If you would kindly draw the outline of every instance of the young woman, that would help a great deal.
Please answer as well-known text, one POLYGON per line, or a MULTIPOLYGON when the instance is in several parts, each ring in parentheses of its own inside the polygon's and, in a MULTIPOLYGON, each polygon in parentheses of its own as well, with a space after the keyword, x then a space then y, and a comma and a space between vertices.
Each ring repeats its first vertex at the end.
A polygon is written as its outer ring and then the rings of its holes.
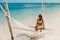
POLYGON ((35 29, 36 31, 40 30, 41 33, 44 28, 44 21, 41 14, 40 16, 39 14, 37 21, 37 25, 36 23, 35 29))

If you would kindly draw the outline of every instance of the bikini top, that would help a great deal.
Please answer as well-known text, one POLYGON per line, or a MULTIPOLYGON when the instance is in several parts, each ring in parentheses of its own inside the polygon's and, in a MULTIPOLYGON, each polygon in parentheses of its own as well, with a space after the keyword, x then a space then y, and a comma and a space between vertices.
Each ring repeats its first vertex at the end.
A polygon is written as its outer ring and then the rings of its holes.
POLYGON ((38 25, 42 25, 43 21, 42 20, 38 20, 37 23, 38 25))

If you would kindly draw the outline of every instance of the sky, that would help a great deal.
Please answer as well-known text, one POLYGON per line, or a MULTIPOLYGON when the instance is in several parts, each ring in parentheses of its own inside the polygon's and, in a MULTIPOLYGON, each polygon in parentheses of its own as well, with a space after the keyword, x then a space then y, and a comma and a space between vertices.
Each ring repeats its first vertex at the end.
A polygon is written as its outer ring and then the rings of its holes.
MULTIPOLYGON (((41 0, 5 0, 6 1, 10 3, 41 3, 43 1, 41 0)), ((49 3, 60 3, 60 0, 43 0, 44 2, 49 3)), ((3 2, 5 1, 3 0, 0 0, 0 3, 3 2)))

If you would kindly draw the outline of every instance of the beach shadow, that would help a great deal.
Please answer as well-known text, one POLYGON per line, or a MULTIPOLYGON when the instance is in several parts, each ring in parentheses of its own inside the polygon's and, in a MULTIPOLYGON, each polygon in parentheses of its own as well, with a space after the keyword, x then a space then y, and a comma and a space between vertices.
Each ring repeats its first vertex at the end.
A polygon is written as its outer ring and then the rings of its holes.
POLYGON ((30 39, 28 40, 37 40, 41 38, 45 37, 45 33, 36 35, 35 37, 32 37, 27 34, 23 33, 19 33, 21 34, 15 36, 15 38, 22 37, 26 37, 30 39))
POLYGON ((20 33, 20 34, 15 36, 15 37, 19 37, 23 36, 29 38, 30 38, 30 36, 24 33, 20 33))
POLYGON ((34 37, 29 38, 31 39, 29 40, 37 40, 46 36, 38 35, 34 37))
POLYGON ((38 35, 37 34, 36 39, 39 39, 45 37, 45 35, 38 35))

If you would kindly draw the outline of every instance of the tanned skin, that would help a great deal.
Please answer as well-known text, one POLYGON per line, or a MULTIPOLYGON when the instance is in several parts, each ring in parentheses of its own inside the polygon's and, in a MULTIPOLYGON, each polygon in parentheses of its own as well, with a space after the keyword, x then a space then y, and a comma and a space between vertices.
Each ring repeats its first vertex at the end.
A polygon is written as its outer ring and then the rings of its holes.
POLYGON ((37 25, 36 23, 35 29, 36 31, 40 30, 41 33, 44 28, 44 21, 41 14, 40 16, 39 14, 37 21, 37 25))

